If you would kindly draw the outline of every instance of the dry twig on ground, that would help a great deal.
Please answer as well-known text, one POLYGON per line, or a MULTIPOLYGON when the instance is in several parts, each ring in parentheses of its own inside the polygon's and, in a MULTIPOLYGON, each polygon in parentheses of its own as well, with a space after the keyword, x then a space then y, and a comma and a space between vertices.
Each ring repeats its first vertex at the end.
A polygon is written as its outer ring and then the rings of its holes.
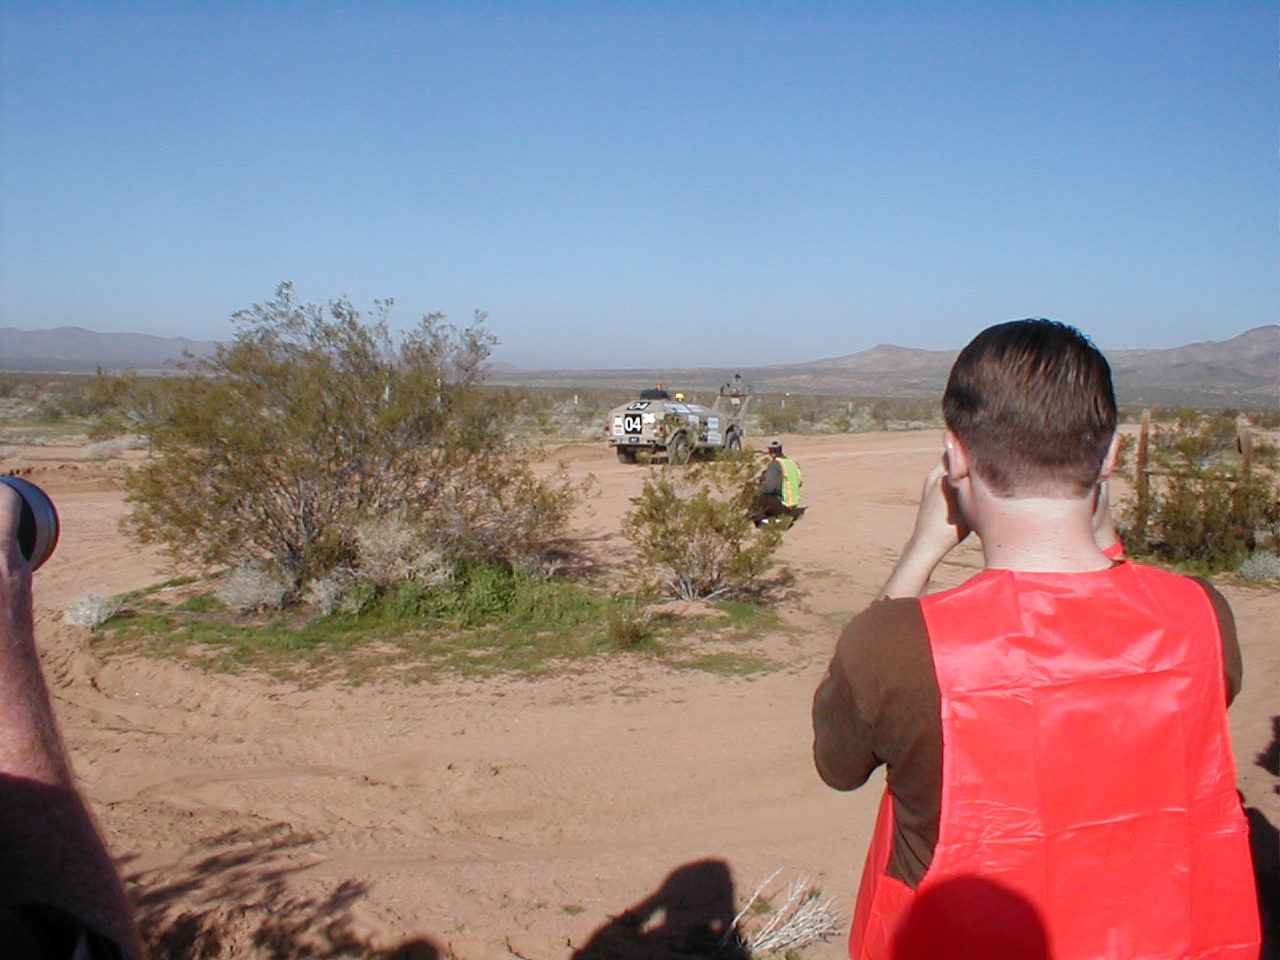
POLYGON ((746 931, 740 926, 744 917, 766 889, 783 871, 780 867, 756 888, 741 911, 735 917, 722 943, 727 943, 735 936, 743 943, 752 955, 765 955, 825 940, 841 932, 843 925, 831 898, 823 898, 813 887, 808 876, 802 875, 791 881, 786 888, 784 902, 772 914, 767 922, 757 929, 746 931))

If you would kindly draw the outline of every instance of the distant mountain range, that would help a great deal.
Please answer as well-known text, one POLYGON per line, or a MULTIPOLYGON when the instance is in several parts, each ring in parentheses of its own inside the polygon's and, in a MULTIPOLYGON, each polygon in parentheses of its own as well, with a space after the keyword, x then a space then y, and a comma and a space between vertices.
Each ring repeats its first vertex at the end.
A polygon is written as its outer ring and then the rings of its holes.
MULTIPOLYGON (((492 382, 541 386, 643 387, 658 382, 692 388, 714 387, 739 372, 760 392, 833 393, 871 397, 927 397, 940 395, 958 351, 939 351, 879 345, 864 351, 805 363, 734 369, 730 368, 532 371, 503 370, 492 373, 492 382)), ((1107 352, 1120 402, 1207 406, 1280 406, 1280 325, 1260 326, 1225 341, 1207 341, 1174 348, 1115 350, 1107 352)))
MULTIPOLYGON (((687 388, 711 388, 739 372, 760 392, 839 393, 856 396, 916 397, 940 394, 957 351, 922 350, 885 344, 852 354, 802 363, 743 368, 556 370, 523 370, 502 362, 490 365, 491 383, 532 386, 638 388, 660 382, 687 388)), ((1117 350, 1108 352, 1120 401, 1129 403, 1180 404, 1220 406, 1280 406, 1280 324, 1254 328, 1228 340, 1202 342, 1174 348, 1117 350)), ((213 352, 215 342, 134 334, 97 333, 77 326, 37 331, 0 328, 0 371, 89 372, 100 366, 107 369, 165 370, 186 351, 199 356, 213 352)))
POLYGON ((172 369, 172 362, 181 359, 185 352, 200 355, 212 354, 216 344, 211 341, 200 341, 179 337, 167 337, 129 333, 100 333, 74 325, 50 329, 30 331, 7 327, 0 328, 0 371, 91 372, 100 366, 109 370, 133 369, 147 372, 172 369))

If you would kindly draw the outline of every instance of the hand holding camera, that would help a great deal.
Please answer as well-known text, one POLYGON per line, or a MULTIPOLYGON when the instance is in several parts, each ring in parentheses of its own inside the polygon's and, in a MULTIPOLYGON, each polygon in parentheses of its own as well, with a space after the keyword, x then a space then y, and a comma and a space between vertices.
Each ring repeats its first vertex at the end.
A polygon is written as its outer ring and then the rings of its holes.
POLYGON ((20 553, 32 572, 40 568, 55 550, 60 534, 60 520, 52 499, 38 486, 17 476, 0 476, 0 488, 6 487, 17 496, 0 493, 0 548, 8 549, 7 539, 15 534, 20 553))

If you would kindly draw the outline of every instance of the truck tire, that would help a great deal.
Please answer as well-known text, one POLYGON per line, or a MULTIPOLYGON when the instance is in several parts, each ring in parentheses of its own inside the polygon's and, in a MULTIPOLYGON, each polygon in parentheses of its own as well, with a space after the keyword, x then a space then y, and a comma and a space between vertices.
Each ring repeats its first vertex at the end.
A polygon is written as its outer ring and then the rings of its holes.
POLYGON ((615 447, 617 457, 620 462, 628 464, 635 464, 637 461, 637 450, 628 447, 619 446, 615 447))
POLYGON ((742 445, 741 434, 735 430, 730 432, 726 438, 725 447, 726 451, 732 453, 741 450, 742 445))

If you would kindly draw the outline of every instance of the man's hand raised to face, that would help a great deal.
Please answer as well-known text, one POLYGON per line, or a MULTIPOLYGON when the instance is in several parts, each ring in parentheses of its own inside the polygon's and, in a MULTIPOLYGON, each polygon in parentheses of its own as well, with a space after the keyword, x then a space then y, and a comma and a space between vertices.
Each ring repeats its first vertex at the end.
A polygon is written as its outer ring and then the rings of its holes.
POLYGON ((947 478, 945 453, 943 459, 933 467, 925 479, 913 531, 883 591, 885 597, 914 597, 923 594, 934 569, 948 553, 971 533, 959 511, 954 492, 947 478))

